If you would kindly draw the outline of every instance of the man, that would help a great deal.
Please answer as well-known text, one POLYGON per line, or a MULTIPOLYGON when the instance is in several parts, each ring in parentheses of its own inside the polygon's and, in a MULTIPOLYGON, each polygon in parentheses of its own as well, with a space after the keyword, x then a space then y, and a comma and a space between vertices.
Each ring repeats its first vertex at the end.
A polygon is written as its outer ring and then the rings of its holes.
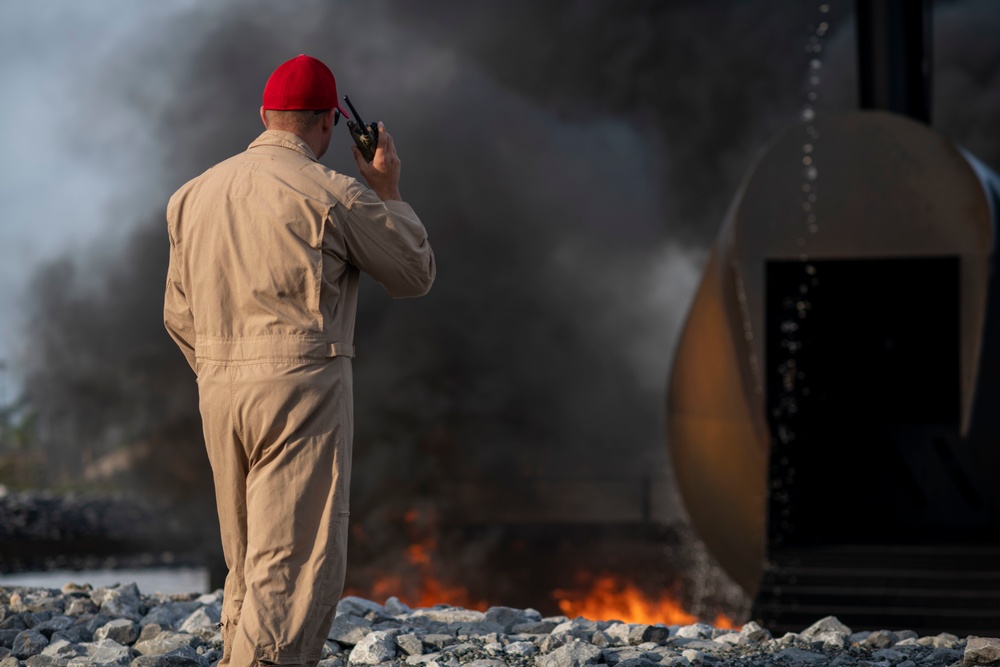
POLYGON ((224 655, 219 665, 313 665, 317 662, 344 586, 353 419, 351 363, 359 272, 367 272, 394 297, 422 296, 429 290, 437 270, 424 226, 399 193, 400 164, 391 136, 381 122, 374 160, 367 163, 355 145, 351 146, 360 172, 370 187, 321 165, 317 160, 326 152, 340 109, 333 73, 321 61, 303 54, 280 65, 266 82, 260 114, 266 129, 247 149, 188 182, 171 197, 167 210, 170 256, 164 308, 165 326, 196 373, 205 439, 214 478, 224 554, 229 571, 225 584, 222 623, 224 655))

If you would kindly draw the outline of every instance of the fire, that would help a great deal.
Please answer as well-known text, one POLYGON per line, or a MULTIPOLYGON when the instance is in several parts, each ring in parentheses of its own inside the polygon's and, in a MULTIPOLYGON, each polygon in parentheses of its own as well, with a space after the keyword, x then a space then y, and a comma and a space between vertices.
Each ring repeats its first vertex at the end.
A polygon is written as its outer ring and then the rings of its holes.
POLYGON ((412 608, 430 607, 436 604, 443 604, 485 611, 489 606, 483 601, 473 599, 466 587, 447 584, 438 577, 434 565, 438 545, 427 524, 432 523, 434 518, 419 514, 414 510, 409 510, 402 517, 411 542, 403 553, 403 562, 396 568, 399 572, 392 574, 379 574, 368 590, 349 589, 346 594, 359 596, 374 600, 384 600, 393 595, 412 608))
MULTIPOLYGON (((409 542, 392 572, 377 575, 367 588, 350 588, 344 593, 374 600, 383 600, 394 596, 412 608, 423 608, 441 604, 485 611, 489 606, 485 601, 474 599, 466 587, 447 583, 439 576, 444 565, 437 554, 439 544, 435 536, 435 518, 432 513, 409 510, 402 517, 409 542)), ((618 620, 629 623, 685 625, 697 622, 698 618, 685 610, 675 596, 667 593, 656 596, 648 595, 632 581, 612 574, 593 575, 581 571, 577 577, 579 583, 573 590, 557 589, 551 593, 563 614, 571 618, 580 616, 594 620, 618 620)), ((736 624, 723 614, 718 614, 711 623, 715 628, 736 629, 736 624)))
MULTIPOLYGON (((581 593, 559 589, 552 593, 564 615, 572 618, 578 616, 596 620, 615 619, 630 623, 677 625, 687 625, 700 621, 697 617, 686 611, 673 595, 667 594, 651 598, 632 582, 612 575, 595 576, 589 592, 581 593)), ((710 624, 718 628, 736 629, 735 622, 720 612, 710 624)))

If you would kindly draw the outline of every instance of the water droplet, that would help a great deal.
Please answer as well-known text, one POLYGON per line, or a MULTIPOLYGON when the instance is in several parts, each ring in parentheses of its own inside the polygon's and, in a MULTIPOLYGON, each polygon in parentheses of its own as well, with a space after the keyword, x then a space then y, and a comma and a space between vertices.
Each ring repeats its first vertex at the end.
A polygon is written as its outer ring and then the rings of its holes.
POLYGON ((819 133, 814 126, 809 126, 805 129, 807 134, 814 139, 818 139, 819 133))
POLYGON ((817 233, 818 231, 818 227, 816 224, 813 224, 809 225, 809 232, 812 233, 817 233))
POLYGON ((830 10, 830 5, 828 4, 824 4, 820 5, 819 10, 822 13, 828 13, 830 10))
POLYGON ((810 275, 815 275, 817 271, 815 266, 813 265, 807 265, 805 268, 805 272, 810 275))
MULTIPOLYGON (((808 254, 806 253, 800 253, 799 258, 800 261, 804 262, 808 261, 808 254)), ((804 317, 804 313, 800 312, 799 311, 799 316, 800 318, 804 317)))
POLYGON ((815 181, 818 176, 818 169, 814 166, 809 166, 804 170, 805 178, 810 181, 815 181))
POLYGON ((815 70, 819 70, 822 66, 822 62, 818 59, 812 59, 810 62, 810 67, 815 70))
POLYGON ((819 24, 818 29, 820 30, 824 30, 824 31, 829 29, 829 23, 825 21, 824 21, 819 24))
POLYGON ((804 202, 802 206, 802 209, 807 212, 811 210, 811 204, 808 202, 804 202))
POLYGON ((816 44, 813 50, 813 51, 818 54, 822 51, 822 45, 820 44, 816 44))
POLYGON ((803 193, 804 192, 808 192, 812 189, 810 184, 806 183, 805 182, 802 186, 803 193))
POLYGON ((813 202, 813 203, 817 201, 817 195, 814 193, 807 195, 807 199, 809 202, 813 202))
POLYGON ((813 108, 806 106, 801 113, 801 117, 803 121, 811 121, 815 119, 815 112, 813 108))
POLYGON ((803 157, 802 161, 804 165, 808 165, 812 164, 812 157, 811 157, 807 155, 803 157))
POLYGON ((803 152, 806 153, 812 153, 814 146, 808 143, 803 145, 803 152))
POLYGON ((809 81, 810 85, 817 86, 819 85, 820 81, 820 77, 818 76, 810 76, 809 81))

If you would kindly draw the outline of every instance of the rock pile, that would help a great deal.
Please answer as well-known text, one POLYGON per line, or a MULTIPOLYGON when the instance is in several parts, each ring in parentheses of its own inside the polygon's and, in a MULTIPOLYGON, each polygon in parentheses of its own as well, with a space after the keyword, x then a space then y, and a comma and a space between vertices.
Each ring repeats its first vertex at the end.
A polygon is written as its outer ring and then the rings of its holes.
MULTIPOLYGON (((383 604, 349 596, 340 603, 319 667, 580 667, 593 664, 614 667, 717 667, 740 665, 774 667, 940 667, 1000 663, 1000 639, 950 635, 918 636, 915 632, 882 630, 854 632, 834 617, 825 617, 802 631, 777 637, 751 621, 735 632, 700 623, 683 626, 632 624, 609 620, 541 616, 536 610, 494 607, 485 612, 446 606, 412 609, 392 597, 383 604)), ((222 640, 217 626, 221 615, 222 591, 204 595, 143 595, 134 583, 99 589, 69 584, 62 589, 0 588, 0 667, 211 667, 222 655, 222 640)))

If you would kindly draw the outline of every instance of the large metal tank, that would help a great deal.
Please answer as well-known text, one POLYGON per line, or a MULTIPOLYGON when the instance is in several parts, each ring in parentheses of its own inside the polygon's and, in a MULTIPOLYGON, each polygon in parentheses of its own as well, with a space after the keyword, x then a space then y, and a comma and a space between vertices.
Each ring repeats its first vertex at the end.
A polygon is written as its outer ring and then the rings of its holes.
POLYGON ((681 494, 692 523, 720 564, 754 599, 753 616, 774 629, 797 629, 828 612, 865 627, 964 632, 1000 631, 1000 415, 1000 286, 991 270, 1000 190, 996 176, 969 154, 922 123, 887 111, 861 111, 811 120, 785 129, 761 151, 730 207, 713 248, 676 351, 667 399, 667 438, 681 494))

